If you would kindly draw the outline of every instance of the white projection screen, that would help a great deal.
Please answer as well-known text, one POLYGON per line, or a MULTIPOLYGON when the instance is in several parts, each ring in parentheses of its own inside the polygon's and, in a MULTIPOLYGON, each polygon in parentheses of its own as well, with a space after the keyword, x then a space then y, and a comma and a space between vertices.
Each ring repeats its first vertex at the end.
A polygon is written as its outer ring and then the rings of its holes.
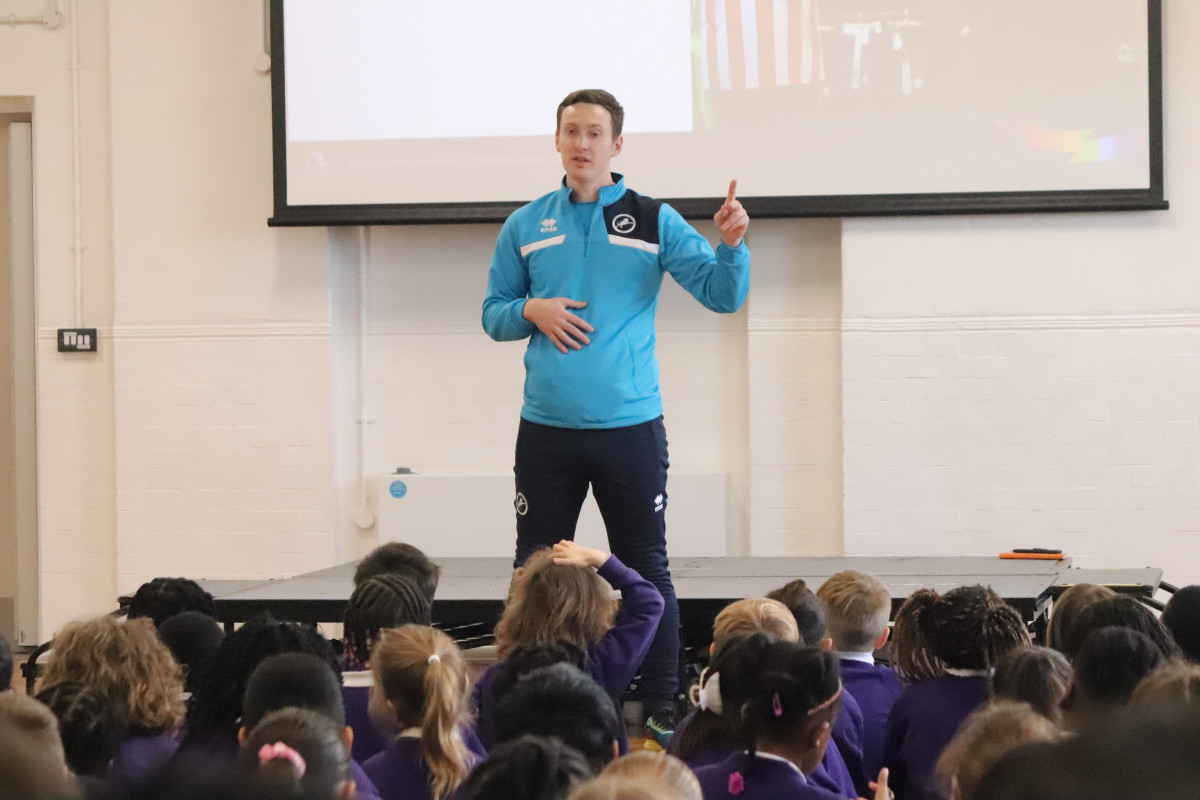
POLYGON ((738 179, 740 198, 754 217, 1165 209, 1162 154, 1161 0, 515 0, 271 0, 275 207, 272 226, 500 221, 518 206, 557 187, 563 173, 553 142, 556 104, 574 88, 604 88, 616 94, 626 110, 624 150, 613 163, 639 192, 668 200, 687 216, 712 214, 732 177, 738 179))

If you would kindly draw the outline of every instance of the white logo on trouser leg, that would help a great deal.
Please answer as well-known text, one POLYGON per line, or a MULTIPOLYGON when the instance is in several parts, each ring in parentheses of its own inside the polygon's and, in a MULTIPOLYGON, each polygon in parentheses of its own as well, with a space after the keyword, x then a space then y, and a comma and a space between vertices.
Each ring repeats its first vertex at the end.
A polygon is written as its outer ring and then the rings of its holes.
POLYGON ((528 502, 523 493, 518 493, 514 502, 514 507, 518 515, 525 516, 528 511, 528 502))
POLYGON ((662 511, 664 507, 664 501, 665 499, 663 494, 658 494, 654 499, 654 512, 662 511))

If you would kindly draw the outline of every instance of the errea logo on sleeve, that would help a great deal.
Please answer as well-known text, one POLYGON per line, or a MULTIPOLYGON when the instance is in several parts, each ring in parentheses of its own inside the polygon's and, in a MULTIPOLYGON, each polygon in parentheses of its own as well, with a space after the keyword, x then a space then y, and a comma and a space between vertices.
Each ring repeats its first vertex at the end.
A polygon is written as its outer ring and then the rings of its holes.
POLYGON ((541 227, 540 232, 543 233, 557 232, 557 220, 553 218, 547 218, 540 221, 541 227))

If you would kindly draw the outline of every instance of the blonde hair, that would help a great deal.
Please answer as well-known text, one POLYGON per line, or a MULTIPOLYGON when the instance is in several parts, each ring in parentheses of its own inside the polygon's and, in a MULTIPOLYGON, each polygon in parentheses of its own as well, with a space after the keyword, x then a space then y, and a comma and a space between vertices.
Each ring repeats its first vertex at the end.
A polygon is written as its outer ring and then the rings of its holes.
POLYGON ((763 632, 771 634, 779 639, 794 642, 800 641, 798 626, 790 610, 781 602, 763 597, 754 597, 736 601, 724 607, 715 618, 713 626, 713 642, 717 647, 735 636, 763 632))
POLYGON ((632 752, 609 763, 601 773, 601 777, 613 777, 626 778, 634 781, 648 780, 660 783, 673 792, 682 800, 703 800, 701 788, 696 776, 686 763, 671 754, 641 750, 632 752))
POLYGON ((642 777, 602 775, 598 777, 576 786, 566 800, 689 800, 674 788, 656 780, 647 781, 642 777))
POLYGON ((181 669, 166 646, 158 638, 151 619, 143 618, 122 621, 109 615, 87 620, 68 623, 54 639, 41 686, 42 690, 64 683, 78 683, 98 688, 112 700, 123 706, 131 726, 151 732, 164 732, 174 729, 182 722, 186 708, 181 695, 184 685, 181 669))
POLYGON ((1175 707, 1180 705, 1192 709, 1200 709, 1200 665, 1178 661, 1168 663, 1143 678, 1136 686, 1131 697, 1131 704, 1138 706, 1152 706, 1175 707))
POLYGON ((548 548, 536 552, 514 572, 506 607, 494 630, 498 653, 503 658, 513 647, 535 644, 548 644, 564 641, 574 644, 585 651, 613 626, 618 603, 610 596, 610 587, 593 569, 555 564, 553 551, 548 548))
POLYGON ((1068 631, 1083 610, 1092 604, 1117 595, 1113 590, 1105 586, 1083 583, 1070 586, 1054 601, 1046 633, 1046 646, 1063 652, 1063 647, 1070 639, 1068 631))
POLYGON ((935 773, 946 797, 972 797, 986 771, 1008 751, 1023 743, 1035 741, 1052 741, 1061 735, 1058 727, 1025 703, 998 701, 975 711, 966 718, 955 736, 943 751, 935 766, 935 773))
POLYGON ((873 576, 854 570, 845 570, 832 576, 821 585, 816 594, 826 608, 828 630, 836 649, 844 651, 870 652, 875 642, 886 629, 891 610, 891 597, 883 583, 873 576))
POLYGON ((372 653, 371 664, 374 680, 372 703, 378 707, 381 696, 394 706, 394 716, 402 726, 419 726, 421 730, 421 756, 431 772, 430 786, 434 800, 447 796, 462 783, 469 771, 472 759, 460 735, 460 730, 467 720, 467 694, 469 689, 465 661, 458 647, 446 634, 431 627, 408 624, 399 628, 383 630, 372 653))
POLYGON ((0 721, 11 724, 14 730, 19 731, 31 744, 35 745, 38 752, 51 760, 56 767, 64 767, 66 763, 64 748, 61 738, 58 721, 53 712, 43 703, 31 697, 13 692, 0 693, 0 721))

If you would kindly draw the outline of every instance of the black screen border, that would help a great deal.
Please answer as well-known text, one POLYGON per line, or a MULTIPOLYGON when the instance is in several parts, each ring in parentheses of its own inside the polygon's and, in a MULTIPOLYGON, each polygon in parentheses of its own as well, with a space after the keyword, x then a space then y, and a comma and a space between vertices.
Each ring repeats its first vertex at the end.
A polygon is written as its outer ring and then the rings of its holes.
MULTIPOLYGON (((945 193, 739 197, 752 218, 798 218, 1103 212, 1169 209, 1164 182, 1163 129, 1162 0, 1147 0, 1149 104, 1150 187, 1143 189, 945 193)), ((287 196, 285 65, 283 0, 270 0, 270 19, 274 211, 267 224, 272 227, 500 223, 528 200, 497 202, 398 204, 288 205, 287 196)), ((723 202, 723 197, 664 199, 688 219, 709 216, 723 202)))

